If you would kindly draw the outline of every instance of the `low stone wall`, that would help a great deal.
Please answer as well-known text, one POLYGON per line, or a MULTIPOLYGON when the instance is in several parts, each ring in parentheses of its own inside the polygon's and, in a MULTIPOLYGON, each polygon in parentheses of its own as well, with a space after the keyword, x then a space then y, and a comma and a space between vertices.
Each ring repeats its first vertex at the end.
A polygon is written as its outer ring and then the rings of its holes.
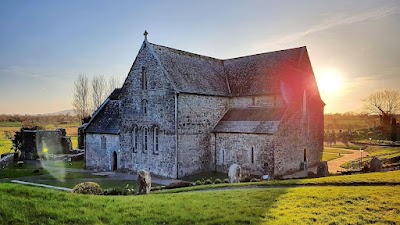
POLYGON ((4 157, 0 159, 0 169, 2 169, 6 167, 13 162, 14 158, 14 154, 11 154, 7 155, 4 157))

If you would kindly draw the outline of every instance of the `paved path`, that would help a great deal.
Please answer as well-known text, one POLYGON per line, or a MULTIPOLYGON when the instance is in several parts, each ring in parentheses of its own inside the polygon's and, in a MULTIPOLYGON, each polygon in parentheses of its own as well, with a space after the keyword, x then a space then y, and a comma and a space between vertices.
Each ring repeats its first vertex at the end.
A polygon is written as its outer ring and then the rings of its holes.
MULTIPOLYGON (((339 173, 347 170, 341 167, 339 167, 343 164, 353 160, 361 158, 360 157, 360 151, 358 150, 350 150, 346 149, 346 151, 350 151, 353 153, 349 154, 342 154, 341 153, 342 157, 329 161, 328 162, 328 166, 329 172, 334 174, 339 173)), ((364 151, 363 153, 363 157, 364 157, 368 156, 368 152, 364 151)))
POLYGON ((28 182, 17 180, 11 180, 11 183, 16 183, 26 185, 34 186, 43 187, 51 189, 64 191, 71 192, 72 190, 73 189, 62 187, 53 186, 49 185, 36 183, 28 182))

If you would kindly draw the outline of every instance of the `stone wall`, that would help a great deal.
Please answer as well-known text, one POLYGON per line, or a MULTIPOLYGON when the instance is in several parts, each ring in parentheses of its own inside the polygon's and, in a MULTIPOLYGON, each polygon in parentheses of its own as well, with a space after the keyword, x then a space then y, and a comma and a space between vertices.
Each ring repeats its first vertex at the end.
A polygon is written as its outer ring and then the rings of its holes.
POLYGON ((10 166, 8 165, 12 165, 14 158, 14 154, 9 154, 7 155, 2 158, 0 158, 0 170, 4 168, 10 166))
POLYGON ((216 141, 215 144, 217 150, 216 155, 216 170, 220 172, 227 172, 230 166, 235 163, 241 166, 243 174, 256 175, 273 174, 273 151, 271 142, 273 136, 264 134, 253 134, 231 133, 219 133, 215 134, 216 141))
POLYGON ((211 147, 212 130, 223 116, 228 109, 229 98, 225 97, 209 96, 186 94, 180 94, 178 98, 178 139, 179 153, 178 151, 179 171, 179 177, 188 175, 199 172, 212 171, 215 169, 214 161, 215 149, 211 147))
POLYGON ((121 103, 120 116, 121 114, 121 129, 120 133, 121 141, 121 156, 123 160, 121 163, 121 170, 128 171, 136 171, 140 169, 145 169, 152 173, 162 176, 176 178, 176 141, 175 118, 175 102, 176 94, 170 81, 164 72, 157 59, 152 53, 148 46, 142 45, 128 76, 122 88, 120 99, 121 103), (156 126, 159 130, 159 148, 158 153, 154 153, 154 146, 153 133, 156 126), (148 146, 147 151, 143 148, 144 134, 146 128, 148 132, 147 139, 148 146), (134 135, 136 128, 138 133, 137 140, 138 149, 134 149, 134 135), (143 89, 143 71, 146 75, 147 79, 147 89, 143 89), (144 101, 147 101, 147 113, 144 113, 144 101))
POLYGON ((285 105, 283 98, 279 95, 266 95, 262 96, 253 96, 239 97, 235 97, 231 98, 229 105, 229 106, 233 108, 238 107, 249 107, 253 106, 272 107, 281 107, 285 105))
POLYGON ((307 113, 303 115, 301 101, 290 105, 281 121, 278 131, 275 135, 273 140, 274 154, 274 175, 283 175, 295 171, 301 170, 304 163, 304 158, 306 158, 308 168, 309 167, 315 165, 320 161, 322 155, 323 147, 323 107, 309 104, 307 108, 307 113))
POLYGON ((93 169, 101 171, 112 171, 113 169, 114 158, 113 157, 114 151, 117 155, 117 167, 119 171, 121 169, 121 165, 124 160, 121 156, 120 146, 119 135, 107 134, 93 134, 87 133, 85 137, 85 146, 86 144, 85 153, 85 164, 87 169, 93 169), (106 148, 104 149, 101 148, 101 140, 103 137, 105 138, 106 148))

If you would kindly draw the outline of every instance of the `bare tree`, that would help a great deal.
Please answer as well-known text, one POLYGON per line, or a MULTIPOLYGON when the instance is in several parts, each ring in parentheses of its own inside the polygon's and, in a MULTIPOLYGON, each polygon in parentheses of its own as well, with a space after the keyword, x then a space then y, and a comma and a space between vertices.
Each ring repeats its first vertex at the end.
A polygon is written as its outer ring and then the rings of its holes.
POLYGON ((107 90, 107 95, 110 95, 116 88, 120 88, 121 87, 121 83, 120 79, 115 76, 111 76, 108 81, 107 90))
POLYGON ((386 113, 390 116, 393 116, 400 111, 400 93, 398 90, 384 89, 386 90, 377 91, 373 93, 372 93, 366 98, 362 100, 364 104, 363 106, 366 111, 370 113, 375 113, 382 114, 382 111, 386 113))
POLYGON ((93 111, 94 111, 100 107, 100 106, 108 95, 106 92, 106 81, 104 77, 105 76, 99 75, 101 76, 94 76, 91 81, 91 89, 92 103, 93 111))
POLYGON ((81 120, 86 117, 90 115, 89 98, 89 80, 87 76, 83 74, 79 74, 74 83, 74 87, 73 94, 74 92, 73 99, 73 103, 74 109, 79 119, 81 120))

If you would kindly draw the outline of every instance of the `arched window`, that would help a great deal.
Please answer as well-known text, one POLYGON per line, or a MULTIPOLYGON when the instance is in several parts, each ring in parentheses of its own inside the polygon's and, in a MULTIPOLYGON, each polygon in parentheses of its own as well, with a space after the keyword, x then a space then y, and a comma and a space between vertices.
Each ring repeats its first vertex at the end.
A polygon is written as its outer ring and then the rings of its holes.
POLYGON ((252 146, 251 149, 251 163, 254 163, 254 146, 252 146))
POLYGON ((143 90, 147 90, 147 77, 146 68, 144 67, 142 67, 142 88, 143 90))
POLYGON ((143 140, 142 144, 143 146, 142 151, 145 153, 147 153, 148 147, 148 129, 147 127, 143 127, 143 137, 142 135, 143 140))
POLYGON ((137 126, 134 126, 133 130, 132 131, 132 138, 133 152, 137 152, 138 142, 138 138, 139 136, 137 126))
POLYGON ((159 128, 156 126, 155 125, 153 132, 153 152, 154 154, 158 154, 159 148, 159 128))
POLYGON ((106 148, 106 138, 107 137, 103 136, 101 138, 101 149, 105 150, 106 148))
POLYGON ((147 115, 147 107, 148 103, 147 100, 143 100, 142 103, 142 111, 143 115, 147 115))

